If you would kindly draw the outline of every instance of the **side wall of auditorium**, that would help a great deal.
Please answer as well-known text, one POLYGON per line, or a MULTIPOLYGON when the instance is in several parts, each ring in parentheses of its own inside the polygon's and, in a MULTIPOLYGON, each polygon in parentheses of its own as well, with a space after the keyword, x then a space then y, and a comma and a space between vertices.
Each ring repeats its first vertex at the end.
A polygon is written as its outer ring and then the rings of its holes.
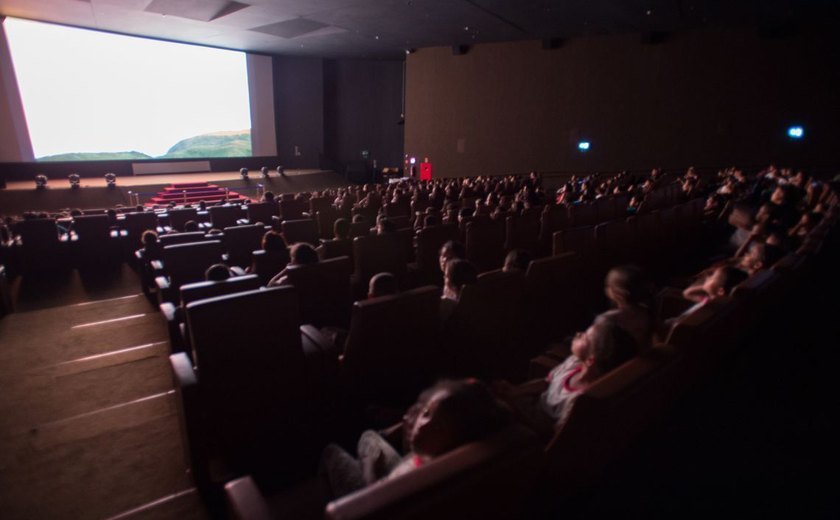
POLYGON ((756 30, 730 29, 677 33, 656 44, 642 43, 639 34, 577 38, 565 41, 559 48, 544 50, 540 41, 476 45, 460 56, 447 47, 421 49, 407 57, 405 153, 433 162, 436 176, 495 174, 533 169, 545 171, 599 171, 643 168, 727 165, 756 166, 774 161, 808 167, 840 165, 840 54, 836 36, 807 30, 783 37, 762 37, 756 30), (796 143, 787 138, 787 127, 796 124, 804 126, 805 139, 796 143), (578 151, 579 141, 591 142, 588 152, 578 151))

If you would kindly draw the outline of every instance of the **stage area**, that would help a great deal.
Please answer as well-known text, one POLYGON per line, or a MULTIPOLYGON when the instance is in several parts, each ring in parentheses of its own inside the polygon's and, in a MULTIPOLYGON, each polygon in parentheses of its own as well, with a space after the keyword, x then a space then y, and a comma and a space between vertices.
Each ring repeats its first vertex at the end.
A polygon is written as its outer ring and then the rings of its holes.
POLYGON ((36 190, 33 180, 9 182, 7 189, 0 190, 0 215, 13 215, 32 210, 52 212, 75 208, 83 209, 109 208, 118 204, 131 205, 129 193, 139 193, 141 205, 145 203, 159 191, 173 183, 208 182, 249 197, 256 198, 259 185, 277 194, 307 191, 316 191, 350 184, 345 177, 332 171, 322 170, 286 170, 286 177, 281 177, 273 170, 269 178, 262 178, 259 171, 250 172, 249 180, 243 180, 238 171, 182 174, 149 175, 118 177, 116 188, 108 189, 104 178, 81 178, 81 188, 71 189, 66 178, 50 179, 46 189, 36 190))

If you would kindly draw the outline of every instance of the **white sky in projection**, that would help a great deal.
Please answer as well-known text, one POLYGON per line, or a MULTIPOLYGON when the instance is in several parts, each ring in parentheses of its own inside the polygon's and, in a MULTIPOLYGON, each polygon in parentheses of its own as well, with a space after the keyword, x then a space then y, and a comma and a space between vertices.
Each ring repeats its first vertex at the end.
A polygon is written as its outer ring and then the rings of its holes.
POLYGON ((245 53, 131 37, 9 18, 4 21, 35 155, 40 157, 62 153, 138 151, 154 157, 162 155, 180 140, 211 132, 245 130, 251 127, 245 53))

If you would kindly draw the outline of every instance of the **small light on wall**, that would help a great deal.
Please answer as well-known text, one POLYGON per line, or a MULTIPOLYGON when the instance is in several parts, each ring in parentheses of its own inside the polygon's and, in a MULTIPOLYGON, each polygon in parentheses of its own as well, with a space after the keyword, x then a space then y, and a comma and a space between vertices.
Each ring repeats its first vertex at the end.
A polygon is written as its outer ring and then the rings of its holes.
POLYGON ((588 151, 590 148, 590 142, 586 141, 581 141, 578 143, 578 147, 579 151, 584 152, 588 151))
POLYGON ((804 130, 802 126, 790 126, 787 131, 787 135, 792 139, 802 139, 804 136, 804 130))
POLYGON ((415 157, 411 157, 409 162, 413 165, 416 164, 416 159, 415 157))

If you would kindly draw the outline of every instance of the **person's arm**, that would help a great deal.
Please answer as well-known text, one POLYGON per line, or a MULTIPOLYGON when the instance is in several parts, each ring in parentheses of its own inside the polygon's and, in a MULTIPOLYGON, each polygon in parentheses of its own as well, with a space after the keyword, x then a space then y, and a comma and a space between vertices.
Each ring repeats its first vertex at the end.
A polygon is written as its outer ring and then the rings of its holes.
POLYGON ((695 302, 700 302, 709 297, 703 286, 703 282, 701 281, 687 288, 683 292, 683 297, 688 300, 695 302))
POLYGON ((276 275, 268 282, 267 287, 272 287, 281 285, 285 284, 287 276, 287 270, 283 269, 281 272, 276 275))

